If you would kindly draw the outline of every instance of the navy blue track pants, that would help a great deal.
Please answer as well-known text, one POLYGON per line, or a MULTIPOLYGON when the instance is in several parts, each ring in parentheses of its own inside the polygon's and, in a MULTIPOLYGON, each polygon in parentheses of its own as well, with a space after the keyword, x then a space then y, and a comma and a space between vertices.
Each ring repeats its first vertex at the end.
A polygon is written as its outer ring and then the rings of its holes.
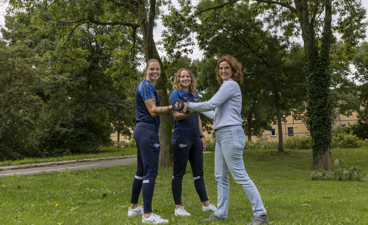
POLYGON ((192 170, 195 188, 200 198, 201 202, 204 202, 208 200, 203 177, 203 147, 202 143, 200 139, 178 139, 172 138, 171 142, 174 155, 174 168, 172 182, 172 191, 174 199, 176 205, 181 205, 182 203, 181 199, 182 191, 182 180, 185 173, 188 160, 189 160, 192 170))
POLYGON ((144 213, 152 213, 152 200, 154 189, 155 182, 158 171, 158 167, 160 148, 159 142, 158 131, 148 127, 140 126, 139 122, 134 130, 134 135, 137 145, 137 169, 135 177, 133 183, 131 201, 132 204, 137 204, 141 190, 142 190, 144 210, 144 213))

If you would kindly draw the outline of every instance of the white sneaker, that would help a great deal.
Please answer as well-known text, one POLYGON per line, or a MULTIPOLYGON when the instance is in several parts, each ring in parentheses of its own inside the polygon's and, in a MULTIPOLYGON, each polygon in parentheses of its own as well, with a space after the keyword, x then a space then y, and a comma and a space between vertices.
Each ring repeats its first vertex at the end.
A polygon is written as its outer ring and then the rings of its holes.
POLYGON ((202 204, 202 211, 210 211, 215 212, 217 210, 216 206, 215 206, 212 204, 211 204, 207 206, 203 206, 202 204))
POLYGON ((174 211, 175 216, 191 216, 191 214, 187 212, 184 208, 184 206, 181 207, 177 209, 175 209, 175 213, 174 211))
POLYGON ((142 222, 144 223, 155 224, 168 223, 168 220, 164 219, 163 219, 159 216, 153 213, 152 213, 150 217, 146 219, 146 217, 145 219, 143 215, 142 218, 142 222))
POLYGON ((129 207, 128 211, 128 215, 129 217, 139 215, 143 215, 143 207, 139 205, 137 208, 133 209, 130 207, 129 207))

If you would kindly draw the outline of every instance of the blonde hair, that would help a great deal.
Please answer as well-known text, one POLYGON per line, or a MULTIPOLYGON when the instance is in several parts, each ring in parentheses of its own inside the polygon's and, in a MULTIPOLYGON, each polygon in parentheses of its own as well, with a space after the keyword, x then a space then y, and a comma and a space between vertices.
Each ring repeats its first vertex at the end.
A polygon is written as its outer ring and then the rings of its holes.
POLYGON ((194 97, 196 92, 196 88, 197 84, 196 85, 196 80, 193 74, 190 70, 186 68, 182 68, 176 73, 173 84, 173 89, 178 89, 176 90, 182 91, 182 86, 181 88, 180 82, 181 72, 184 70, 186 70, 188 73, 191 79, 191 82, 189 86, 189 93, 194 97))
POLYGON ((222 85, 223 81, 221 77, 218 69, 220 64, 221 63, 225 61, 226 62, 229 64, 232 70, 232 79, 238 83, 240 85, 243 81, 242 65, 241 64, 237 59, 230 55, 223 55, 218 61, 217 66, 215 71, 216 75, 216 78, 219 84, 222 85))

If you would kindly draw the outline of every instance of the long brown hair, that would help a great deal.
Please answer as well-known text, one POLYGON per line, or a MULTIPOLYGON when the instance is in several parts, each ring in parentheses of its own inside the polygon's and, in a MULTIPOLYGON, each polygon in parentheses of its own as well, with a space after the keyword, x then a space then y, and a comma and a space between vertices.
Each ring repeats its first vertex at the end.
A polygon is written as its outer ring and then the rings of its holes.
POLYGON ((191 80, 191 82, 189 86, 189 92, 194 98, 196 90, 197 83, 196 85, 196 80, 193 74, 190 70, 186 68, 182 68, 176 73, 173 84, 173 89, 176 89, 182 91, 182 88, 180 84, 180 80, 181 72, 184 70, 186 70, 190 76, 191 80))
POLYGON ((215 71, 216 75, 216 78, 219 84, 222 85, 223 81, 223 80, 221 77, 218 69, 220 64, 221 63, 225 61, 229 64, 232 70, 232 79, 238 83, 240 85, 243 81, 242 65, 241 64, 237 59, 230 55, 223 55, 218 61, 217 66, 215 71))

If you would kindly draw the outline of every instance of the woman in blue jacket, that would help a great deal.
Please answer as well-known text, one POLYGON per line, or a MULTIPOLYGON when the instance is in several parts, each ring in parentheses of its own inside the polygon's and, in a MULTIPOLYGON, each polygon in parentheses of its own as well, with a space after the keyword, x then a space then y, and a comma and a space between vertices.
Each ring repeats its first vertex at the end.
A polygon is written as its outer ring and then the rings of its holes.
POLYGON ((158 167, 160 148, 158 133, 160 122, 159 115, 166 113, 172 110, 172 106, 160 106, 160 100, 155 89, 155 85, 161 74, 161 70, 159 62, 155 59, 152 59, 147 62, 145 71, 146 75, 146 79, 141 82, 136 89, 135 98, 136 102, 135 113, 137 124, 134 130, 134 135, 137 145, 137 170, 133 182, 131 200, 131 205, 128 210, 128 216, 142 215, 142 222, 155 224, 168 223, 168 220, 162 218, 152 212, 152 200, 155 182, 158 171, 158 167), (142 193, 144 207, 138 205, 138 199, 141 191, 142 193))
MULTIPOLYGON (((186 114, 181 113, 176 111, 172 111, 174 118, 174 131, 172 136, 171 143, 174 155, 174 168, 172 182, 172 191, 176 207, 174 213, 175 216, 188 216, 192 215, 185 210, 181 200, 182 190, 182 180, 185 173, 188 159, 191 165, 195 188, 203 205, 202 206, 202 211, 215 211, 216 207, 209 202, 206 191, 203 176, 203 151, 206 147, 206 142, 203 133, 201 121, 198 113, 191 112, 186 114)), ((171 106, 174 100, 179 99, 183 100, 185 102, 198 102, 198 97, 196 94, 196 81, 192 72, 186 68, 178 70, 174 80, 174 90, 171 94, 169 99, 171 106)))

